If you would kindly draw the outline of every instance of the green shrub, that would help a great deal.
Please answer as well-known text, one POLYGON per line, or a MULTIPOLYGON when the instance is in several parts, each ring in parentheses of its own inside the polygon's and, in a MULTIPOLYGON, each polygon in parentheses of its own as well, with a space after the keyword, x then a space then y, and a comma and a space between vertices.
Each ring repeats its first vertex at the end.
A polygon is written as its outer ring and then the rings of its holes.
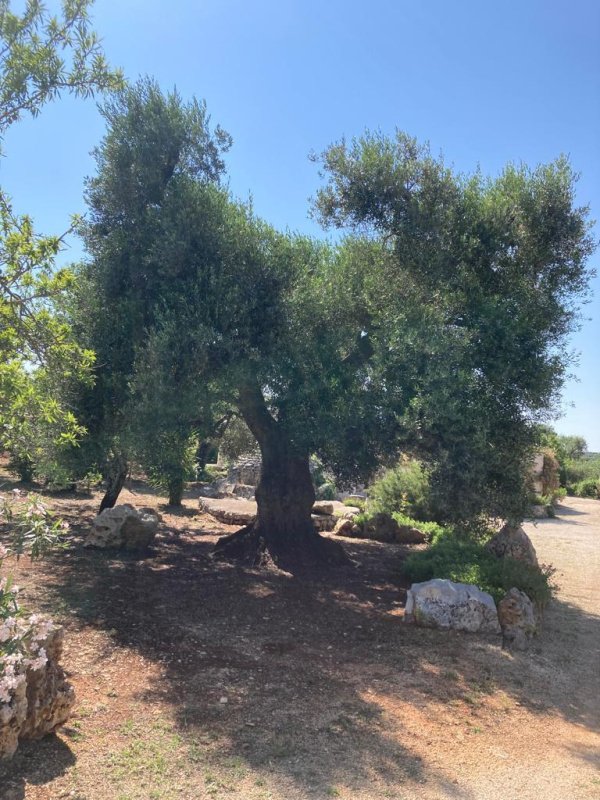
MULTIPOLYGON (((418 520, 401 513, 395 512, 390 515, 399 525, 416 528, 425 534, 429 542, 436 542, 447 536, 452 535, 452 528, 446 528, 434 522, 418 520)), ((367 526, 378 514, 387 513, 374 510, 370 505, 354 518, 354 522, 360 527, 367 526)))
POLYGON ((553 492, 551 495, 543 495, 535 494, 531 496, 530 500, 531 506, 539 506, 543 507, 548 517, 556 517, 555 506, 556 499, 553 492))
POLYGON ((336 488, 334 484, 330 482, 324 482, 315 489, 316 500, 329 501, 335 500, 336 496, 336 488))
POLYGON ((216 464, 206 464, 202 472, 199 476, 199 480, 207 482, 213 482, 227 476, 227 468, 223 466, 219 466, 216 464))
POLYGON ((396 512, 402 513, 414 518, 429 518, 429 482, 427 473, 419 461, 407 461, 399 464, 396 468, 389 470, 369 488, 369 505, 374 511, 392 514, 396 512))
POLYGON ((310 458, 310 469, 317 500, 335 500, 337 493, 337 489, 333 480, 333 476, 327 472, 321 460, 313 454, 310 458))
POLYGON ((435 541, 444 536, 446 532, 445 528, 439 524, 434 522, 417 520, 405 514, 398 512, 392 513, 392 516, 399 525, 417 528, 424 533, 429 541, 435 541))
POLYGON ((571 493, 578 497, 598 499, 600 498, 600 480, 593 478, 589 478, 576 483, 571 488, 571 493))
POLYGON ((229 422, 218 444, 219 453, 222 459, 228 463, 233 463, 238 460, 243 456, 259 453, 258 445, 255 438, 244 421, 240 417, 234 416, 229 422))
POLYGON ((515 587, 525 592, 538 607, 543 608, 551 597, 553 588, 550 579, 554 571, 550 568, 538 569, 522 562, 506 558, 498 558, 487 550, 481 544, 461 539, 454 534, 440 538, 426 550, 410 555, 403 566, 403 574, 413 582, 421 582, 436 578, 444 578, 457 582, 474 584, 492 596, 497 603, 511 587, 515 587))
POLYGON ((354 523, 360 527, 362 527, 370 521, 373 515, 368 512, 363 510, 359 514, 354 517, 354 523))
POLYGON ((365 498, 344 498, 342 502, 345 506, 350 507, 358 508, 362 511, 364 511, 366 507, 367 502, 365 498))

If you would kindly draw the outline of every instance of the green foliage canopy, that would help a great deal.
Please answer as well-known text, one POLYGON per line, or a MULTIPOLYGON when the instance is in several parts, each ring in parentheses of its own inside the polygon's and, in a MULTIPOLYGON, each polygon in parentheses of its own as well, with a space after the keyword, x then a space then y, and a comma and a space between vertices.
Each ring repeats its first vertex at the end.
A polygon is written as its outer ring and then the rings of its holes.
POLYGON ((497 178, 457 175, 426 148, 401 132, 392 138, 372 133, 352 142, 332 145, 321 159, 326 181, 316 200, 316 213, 325 224, 366 234, 382 244, 393 267, 389 282, 406 297, 405 287, 411 284, 415 303, 428 313, 428 352, 418 371, 419 389, 405 421, 411 447, 433 463, 432 490, 450 518, 455 512, 471 517, 479 513, 520 518, 526 506, 525 474, 536 440, 535 423, 543 420, 555 403, 570 361, 565 339, 577 323, 579 306, 586 295, 590 273, 585 265, 594 248, 586 209, 574 205, 575 177, 565 157, 533 170, 509 164, 497 178))
MULTIPOLYGON (((56 399, 62 382, 75 372, 81 377, 88 373, 93 358, 92 353, 75 343, 65 317, 57 303, 72 285, 73 275, 69 269, 54 270, 54 259, 61 248, 63 237, 37 235, 28 216, 15 214, 5 193, 0 189, 0 438, 24 466, 48 452, 45 445, 74 443, 81 430, 68 410, 58 407, 56 399)), ((21 13, 14 12, 7 0, 0 1, 0 136, 25 113, 37 115, 45 103, 66 91, 83 96, 122 85, 121 74, 108 68, 95 34, 90 27, 88 12, 91 4, 88 0, 65 0, 60 17, 49 15, 41 2, 29 0, 21 13)))

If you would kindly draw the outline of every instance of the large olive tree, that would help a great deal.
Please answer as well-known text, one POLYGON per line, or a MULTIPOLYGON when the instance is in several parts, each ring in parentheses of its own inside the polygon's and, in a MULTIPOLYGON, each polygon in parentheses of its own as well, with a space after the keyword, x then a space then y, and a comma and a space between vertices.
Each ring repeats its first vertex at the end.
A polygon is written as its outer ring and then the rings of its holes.
POLYGON ((80 324, 98 355, 98 377, 91 409, 99 427, 124 441, 141 394, 163 398, 170 412, 155 417, 157 429, 185 431, 199 419, 210 420, 230 407, 240 414, 259 444, 264 469, 256 492, 258 514, 255 523, 219 542, 217 553, 256 564, 268 558, 289 569, 347 561, 340 545, 317 534, 310 519, 314 493, 309 468, 309 454, 317 454, 343 481, 363 478, 405 448, 429 457, 435 465, 439 498, 454 490, 460 516, 517 511, 531 420, 548 407, 561 380, 565 360, 560 347, 574 319, 570 304, 585 289, 585 258, 591 249, 583 213, 572 208, 572 178, 564 162, 532 173, 510 167, 496 182, 458 177, 409 139, 366 139, 351 150, 335 147, 324 157, 329 180, 317 202, 324 219, 357 227, 355 234, 335 247, 275 231, 230 197, 220 183, 222 133, 210 133, 203 107, 184 107, 176 96, 163 97, 153 84, 144 83, 124 92, 105 112, 109 128, 97 155, 98 175, 89 182, 90 222, 84 233, 90 257, 81 277, 80 324))

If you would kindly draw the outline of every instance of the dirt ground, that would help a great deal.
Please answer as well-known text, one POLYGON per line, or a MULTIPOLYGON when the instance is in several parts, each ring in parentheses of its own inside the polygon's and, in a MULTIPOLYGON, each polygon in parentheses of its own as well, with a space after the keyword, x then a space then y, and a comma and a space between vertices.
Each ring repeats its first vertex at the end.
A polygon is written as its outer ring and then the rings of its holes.
POLYGON ((34 566, 23 558, 15 568, 26 606, 59 617, 67 631, 64 661, 79 698, 73 718, 56 736, 22 746, 13 760, 0 765, 0 800, 188 800, 237 797, 246 800, 318 800, 335 797, 356 800, 554 800, 600 798, 600 501, 567 499, 557 518, 527 526, 542 562, 556 565, 559 593, 546 614, 543 634, 529 653, 512 655, 501 650, 499 639, 430 631, 403 625, 404 590, 399 567, 410 548, 348 539, 343 542, 360 567, 300 580, 282 573, 243 569, 212 561, 210 551, 218 536, 233 529, 197 513, 197 499, 192 492, 176 515, 145 487, 136 483, 121 500, 159 508, 163 520, 155 549, 144 559, 84 550, 80 544, 98 505, 98 496, 54 496, 50 502, 73 526, 69 549, 34 566))

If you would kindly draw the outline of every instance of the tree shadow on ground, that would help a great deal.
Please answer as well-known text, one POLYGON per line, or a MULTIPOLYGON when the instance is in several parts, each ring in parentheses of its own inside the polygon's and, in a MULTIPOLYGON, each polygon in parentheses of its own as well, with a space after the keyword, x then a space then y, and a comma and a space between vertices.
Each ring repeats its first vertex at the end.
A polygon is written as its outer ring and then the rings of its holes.
POLYGON ((557 714, 594 730, 599 722, 577 678, 578 663, 566 655, 576 653, 578 637, 597 637, 600 619, 564 603, 555 603, 546 615, 546 632, 529 654, 506 654, 497 639, 413 628, 402 624, 401 564, 406 548, 361 540, 344 540, 344 545, 360 567, 298 579, 283 573, 244 569, 211 560, 212 539, 169 530, 147 559, 76 548, 48 562, 44 568, 48 581, 40 598, 50 612, 76 616, 84 626, 108 632, 115 645, 138 653, 161 668, 161 677, 139 700, 161 700, 173 709, 181 733, 189 740, 217 750, 221 758, 241 758, 249 767, 268 771, 272 778, 308 797, 340 782, 354 792, 382 785, 399 787, 422 783, 438 788, 440 796, 471 800, 473 796, 412 749, 405 704, 419 712, 477 703, 485 694, 500 690, 536 714, 557 714), (551 643, 558 633, 573 640, 551 643), (557 669, 565 679, 556 682, 557 669))
POLYGON ((68 745, 52 734, 39 741, 22 742, 11 761, 4 762, 0 759, 0 797, 4 800, 24 800, 27 783, 38 787, 45 786, 66 773, 75 763, 75 757, 68 745))
POLYGON ((159 512, 164 512, 176 517, 186 517, 192 519, 197 518, 200 514, 199 510, 183 506, 174 506, 167 503, 157 505, 159 512))

